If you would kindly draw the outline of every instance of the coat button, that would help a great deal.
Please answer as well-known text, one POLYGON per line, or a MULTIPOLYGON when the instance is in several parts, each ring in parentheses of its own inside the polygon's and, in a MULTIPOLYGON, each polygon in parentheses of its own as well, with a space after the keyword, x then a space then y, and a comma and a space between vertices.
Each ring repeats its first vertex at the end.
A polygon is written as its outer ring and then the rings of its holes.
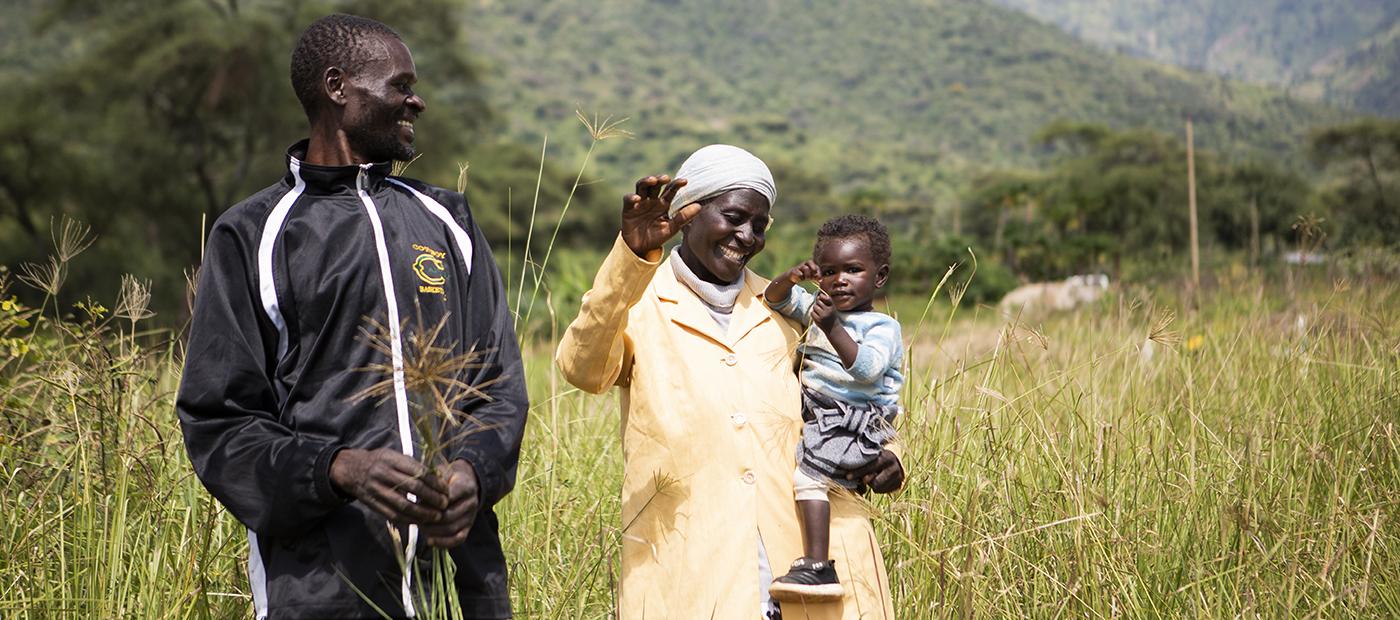
POLYGON ((724 363, 729 366, 735 366, 737 363, 737 356, 733 354, 729 354, 724 357, 723 360, 724 363))
POLYGON ((744 472, 742 479, 746 484, 753 485, 756 481, 756 477, 752 469, 744 472))
POLYGON ((746 422, 746 416, 741 413, 735 413, 731 415, 732 422, 737 426, 743 426, 746 422))

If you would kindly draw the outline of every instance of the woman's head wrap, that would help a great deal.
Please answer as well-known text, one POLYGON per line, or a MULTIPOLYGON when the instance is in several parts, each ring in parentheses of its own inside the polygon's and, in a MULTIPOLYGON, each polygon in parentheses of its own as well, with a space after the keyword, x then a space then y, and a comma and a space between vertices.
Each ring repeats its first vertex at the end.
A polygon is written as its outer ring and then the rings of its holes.
POLYGON ((720 144, 704 146, 689 156, 673 177, 687 180, 687 185, 680 189, 672 201, 670 211, 672 215, 682 207, 709 199, 731 190, 743 188, 754 190, 766 198, 771 209, 777 198, 776 185, 768 168, 760 159, 742 148, 720 144))

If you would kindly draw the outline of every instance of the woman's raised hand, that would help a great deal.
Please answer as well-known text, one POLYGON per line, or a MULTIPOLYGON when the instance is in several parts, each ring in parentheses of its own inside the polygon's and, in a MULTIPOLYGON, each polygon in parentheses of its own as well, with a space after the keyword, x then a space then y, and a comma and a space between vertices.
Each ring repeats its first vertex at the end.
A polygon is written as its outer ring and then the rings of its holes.
POLYGON ((684 206, 673 215, 668 214, 672 201, 678 190, 688 182, 684 179, 671 180, 669 175, 647 176, 636 182, 636 193, 625 196, 623 200, 621 234, 624 242, 638 257, 645 257, 651 252, 660 248, 701 210, 699 203, 684 206))

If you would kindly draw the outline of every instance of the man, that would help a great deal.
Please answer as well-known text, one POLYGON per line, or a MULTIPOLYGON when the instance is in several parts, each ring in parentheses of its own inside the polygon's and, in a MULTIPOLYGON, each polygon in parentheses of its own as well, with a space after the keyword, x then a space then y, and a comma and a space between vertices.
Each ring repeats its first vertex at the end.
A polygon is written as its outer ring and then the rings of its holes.
POLYGON ((455 564, 456 595, 467 618, 505 618, 511 616, 504 560, 492 507, 512 489, 527 406, 521 361, 498 269, 462 195, 389 174, 391 162, 413 157, 414 122, 427 106, 412 90, 417 77, 410 52, 394 31, 377 21, 334 14, 317 21, 304 32, 292 56, 292 83, 310 122, 310 138, 289 148, 287 176, 222 214, 210 234, 200 276, 188 353, 177 406, 191 463, 206 487, 249 531, 249 574, 258 618, 341 618, 411 616, 432 584, 419 582, 431 567, 426 545, 449 549, 455 564), (454 378, 470 388, 454 407, 469 418, 444 447, 441 467, 424 467, 418 423, 435 407, 403 374, 421 348, 412 345, 441 325, 433 345, 473 361, 454 378), (384 328, 377 337, 371 321, 384 328))

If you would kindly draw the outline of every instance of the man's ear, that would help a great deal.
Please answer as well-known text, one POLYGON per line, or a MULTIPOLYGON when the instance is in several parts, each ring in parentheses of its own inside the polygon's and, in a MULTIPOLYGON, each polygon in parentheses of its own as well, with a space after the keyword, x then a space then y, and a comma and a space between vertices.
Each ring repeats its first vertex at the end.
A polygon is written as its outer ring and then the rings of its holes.
POLYGON ((890 269, 889 263, 887 263, 880 266, 877 271, 875 284, 877 289, 883 288, 886 284, 888 280, 890 269))
POLYGON ((337 106, 343 107, 349 101, 344 91, 348 86, 347 81, 347 77, 342 69, 333 66, 327 68, 323 74, 322 84, 324 93, 328 101, 337 106))

